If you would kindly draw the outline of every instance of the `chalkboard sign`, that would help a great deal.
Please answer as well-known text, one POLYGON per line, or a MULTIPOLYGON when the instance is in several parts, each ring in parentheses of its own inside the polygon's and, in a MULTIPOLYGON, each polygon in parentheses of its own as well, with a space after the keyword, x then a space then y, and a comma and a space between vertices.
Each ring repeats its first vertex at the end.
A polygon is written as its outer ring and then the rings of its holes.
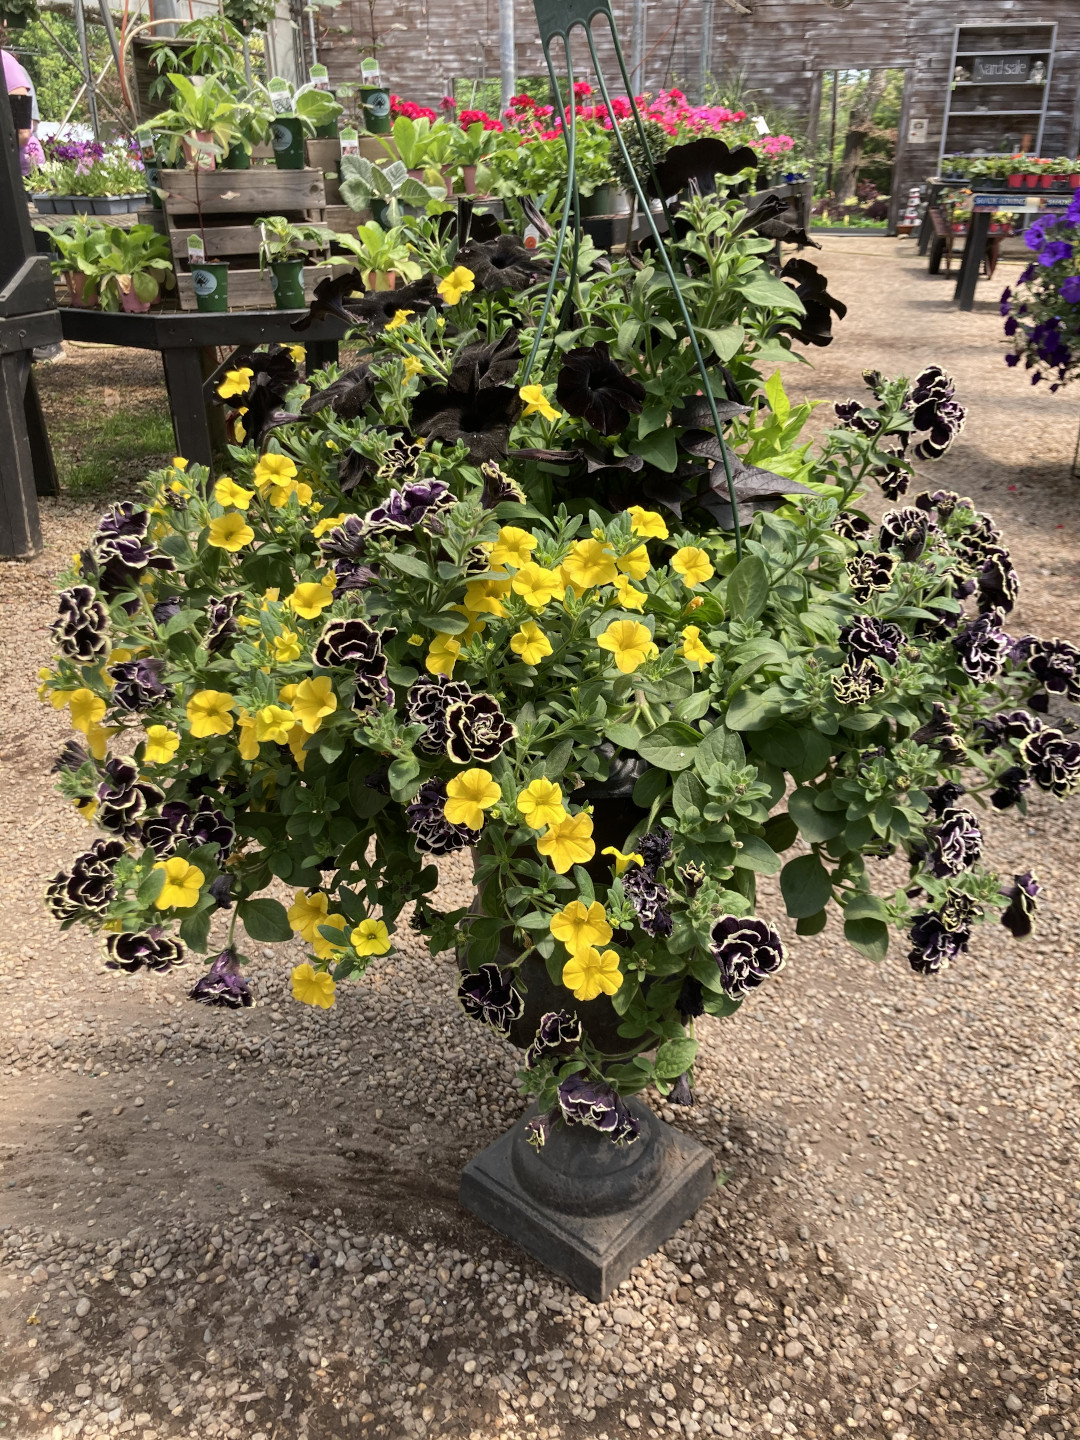
POLYGON ((977 84, 996 81, 1005 82, 1023 82, 1029 79, 1032 60, 1031 55, 1019 55, 998 54, 977 56, 974 60, 973 79, 977 84))

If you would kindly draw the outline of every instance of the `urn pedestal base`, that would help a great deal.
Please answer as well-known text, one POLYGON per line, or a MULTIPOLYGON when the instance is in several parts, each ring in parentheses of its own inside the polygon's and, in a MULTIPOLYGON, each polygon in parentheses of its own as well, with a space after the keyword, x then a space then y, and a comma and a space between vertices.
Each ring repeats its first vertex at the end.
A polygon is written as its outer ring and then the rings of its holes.
POLYGON ((536 1111, 532 1110, 466 1166, 461 1179, 460 1203, 485 1223, 504 1234, 594 1302, 604 1300, 629 1275, 634 1266, 656 1250, 698 1209, 713 1187, 713 1156, 704 1146, 661 1121, 638 1100, 627 1103, 642 1126, 638 1141, 618 1148, 604 1135, 583 1126, 555 1126, 546 1145, 538 1152, 527 1144, 523 1127, 536 1111))

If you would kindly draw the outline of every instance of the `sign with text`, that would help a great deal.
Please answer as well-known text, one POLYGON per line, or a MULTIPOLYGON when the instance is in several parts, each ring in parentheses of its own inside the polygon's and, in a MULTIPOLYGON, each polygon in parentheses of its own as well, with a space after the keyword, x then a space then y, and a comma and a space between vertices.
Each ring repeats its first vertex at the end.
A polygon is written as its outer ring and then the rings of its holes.
POLYGON ((1022 82, 1028 80, 1032 62, 1031 55, 1014 55, 1003 54, 977 56, 974 60, 972 79, 976 84, 996 81, 1007 82, 1022 82))

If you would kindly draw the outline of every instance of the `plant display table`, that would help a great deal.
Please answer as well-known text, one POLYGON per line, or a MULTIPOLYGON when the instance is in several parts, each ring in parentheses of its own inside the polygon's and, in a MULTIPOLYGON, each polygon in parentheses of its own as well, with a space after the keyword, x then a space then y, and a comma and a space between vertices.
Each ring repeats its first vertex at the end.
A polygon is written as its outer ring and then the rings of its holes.
POLYGON ((1065 212, 1072 201, 1072 192, 1041 191, 976 192, 963 202, 965 209, 970 208, 970 220, 954 296, 955 302, 961 310, 969 311, 973 308, 976 282, 990 227, 991 216, 998 211, 1009 211, 1032 215, 1049 212, 1065 212))

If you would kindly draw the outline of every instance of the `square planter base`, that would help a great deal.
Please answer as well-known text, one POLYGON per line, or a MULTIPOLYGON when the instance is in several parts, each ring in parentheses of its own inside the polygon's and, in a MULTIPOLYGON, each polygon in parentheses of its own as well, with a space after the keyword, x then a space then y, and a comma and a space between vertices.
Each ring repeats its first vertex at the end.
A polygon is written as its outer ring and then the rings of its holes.
POLYGON ((513 1161, 515 1145, 524 1144, 522 1133, 529 1114, 467 1165, 461 1177, 460 1204, 488 1225, 508 1236, 537 1260, 559 1274, 592 1301, 603 1301, 631 1272, 634 1266, 651 1254, 694 1214, 714 1186, 712 1154, 704 1146, 650 1114, 652 1135, 638 1142, 659 1145, 663 1154, 653 1182, 625 1207, 606 1214, 570 1213, 540 1202, 522 1186, 513 1161))

